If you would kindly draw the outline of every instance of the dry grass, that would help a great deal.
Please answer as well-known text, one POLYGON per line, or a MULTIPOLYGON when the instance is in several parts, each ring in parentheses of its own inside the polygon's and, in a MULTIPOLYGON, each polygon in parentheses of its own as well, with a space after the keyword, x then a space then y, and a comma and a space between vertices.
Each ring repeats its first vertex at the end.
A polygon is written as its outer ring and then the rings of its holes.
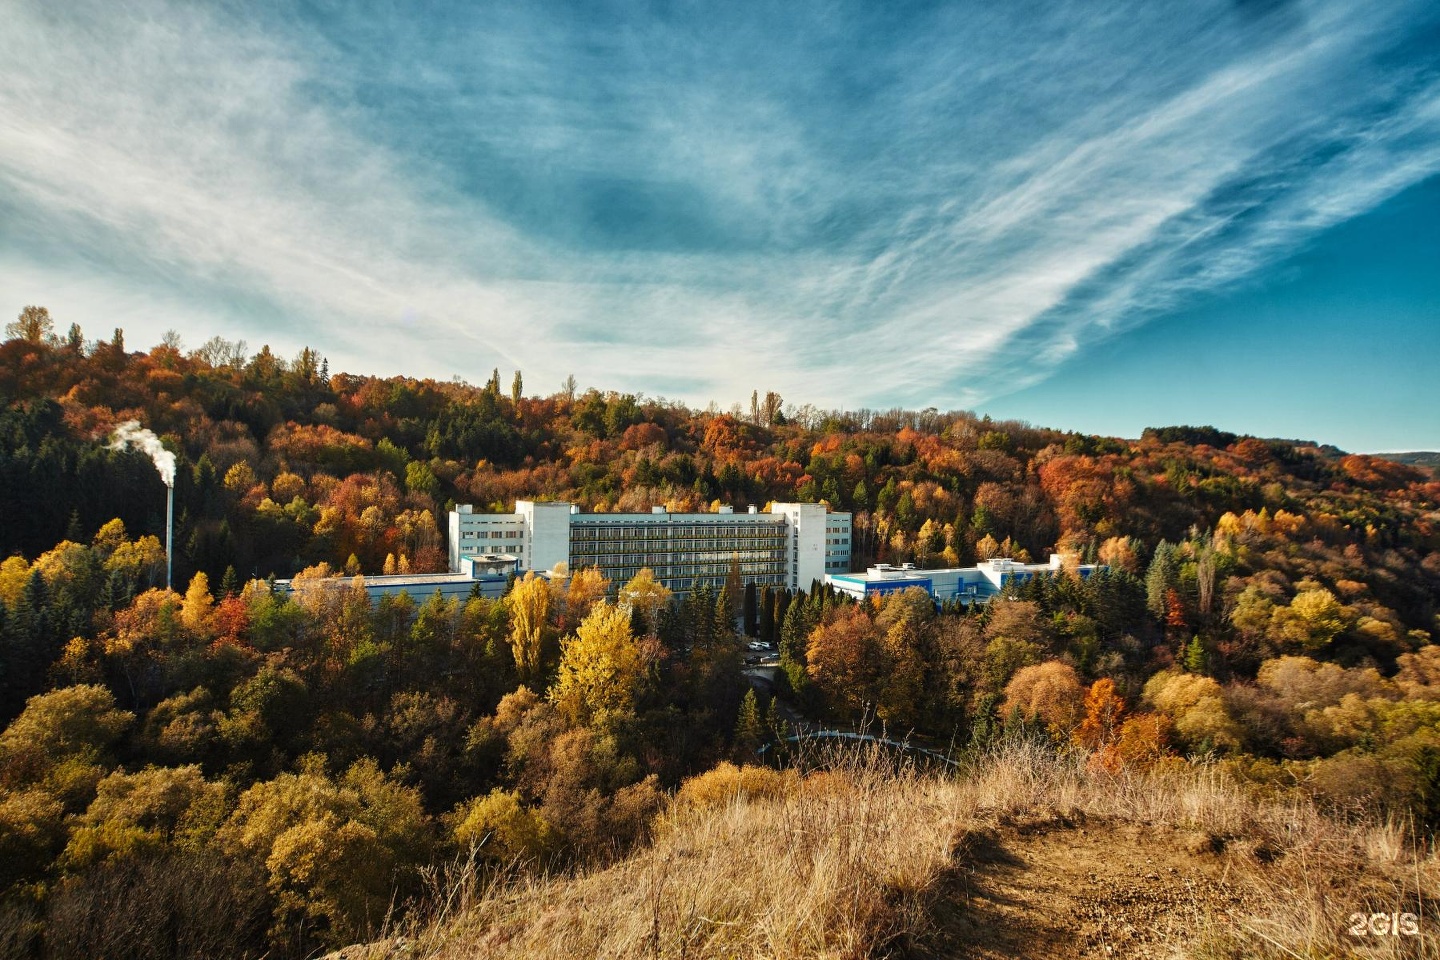
MULTIPOLYGON (((445 907, 424 927, 405 936, 404 955, 443 958, 854 958, 906 954, 916 942, 935 942, 931 911, 963 866, 965 836, 1083 819, 1091 828, 1168 830, 1198 837, 1196 857, 1222 858, 1226 882, 1244 890, 1248 913, 1224 929, 1196 931, 1176 954, 1216 957, 1436 956, 1440 928, 1435 899, 1440 873, 1434 850, 1415 843, 1403 823, 1346 822, 1327 817, 1307 803, 1257 802, 1211 767, 1180 764, 1116 776, 1092 773, 1080 759, 1058 758, 1042 748, 1019 744, 987 757, 962 776, 925 775, 860 750, 842 762, 759 796, 719 791, 714 805, 676 803, 657 826, 654 844, 607 868, 571 875, 483 880, 462 870, 445 907), (1346 921, 1351 912, 1417 912, 1424 937, 1350 939, 1346 921)), ((348 954, 355 958, 396 955, 393 942, 348 954)))

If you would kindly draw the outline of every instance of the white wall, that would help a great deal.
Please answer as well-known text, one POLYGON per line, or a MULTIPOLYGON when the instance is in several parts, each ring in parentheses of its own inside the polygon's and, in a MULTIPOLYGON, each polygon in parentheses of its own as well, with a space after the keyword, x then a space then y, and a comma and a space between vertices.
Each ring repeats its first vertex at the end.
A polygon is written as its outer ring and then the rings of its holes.
POLYGON ((524 500, 516 500, 516 511, 524 520, 526 528, 526 548, 525 565, 528 570, 549 570, 561 563, 568 563, 571 505, 567 503, 547 503, 524 500))

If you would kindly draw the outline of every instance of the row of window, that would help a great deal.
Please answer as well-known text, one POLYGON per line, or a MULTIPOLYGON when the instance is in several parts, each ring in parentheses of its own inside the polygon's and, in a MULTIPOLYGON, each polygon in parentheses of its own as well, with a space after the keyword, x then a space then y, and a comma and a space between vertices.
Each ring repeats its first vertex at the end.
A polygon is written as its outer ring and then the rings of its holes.
MULTIPOLYGON (((692 582, 698 581, 718 585, 722 584, 727 580, 729 572, 728 567, 710 566, 674 566, 648 567, 655 578, 672 589, 688 587, 692 582)), ((785 581, 784 569, 769 569, 757 571, 741 571, 742 579, 762 584, 779 584, 785 581)), ((599 568, 604 576, 613 583, 622 584, 633 578, 642 567, 627 565, 623 566, 603 566, 599 568)))
POLYGON ((780 524, 750 524, 738 525, 718 524, 708 525, 682 524, 647 526, 629 524, 615 525, 571 525, 570 530, 570 539, 600 540, 640 538, 655 539, 669 539, 679 537, 702 538, 712 540, 750 537, 783 538, 786 529, 780 524))
MULTIPOLYGON (((729 569, 731 558, 717 555, 679 555, 655 556, 630 553, 618 554, 594 554, 572 553, 570 559, 570 565, 575 568, 590 566, 610 567, 615 566, 649 567, 653 569, 670 566, 706 566, 729 569)), ((784 557, 760 558, 748 557, 739 559, 739 566, 742 572, 759 572, 772 569, 784 569, 784 557)))
POLYGON ((626 540, 622 541, 570 541, 570 553, 589 552, 611 553, 622 552, 667 555, 678 553, 702 553, 728 556, 733 553, 763 555, 781 554, 785 552, 784 542, 758 540, 729 542, 718 544, 712 541, 698 540, 675 541, 671 542, 656 541, 626 540))

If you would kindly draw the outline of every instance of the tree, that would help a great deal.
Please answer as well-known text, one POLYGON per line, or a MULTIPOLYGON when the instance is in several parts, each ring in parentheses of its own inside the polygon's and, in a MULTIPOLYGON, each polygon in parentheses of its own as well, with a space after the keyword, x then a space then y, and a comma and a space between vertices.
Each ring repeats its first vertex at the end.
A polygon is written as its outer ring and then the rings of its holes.
POLYGON ((759 634, 758 613, 758 591, 755 583, 751 581, 746 583, 744 590, 743 611, 743 625, 745 634, 753 638, 759 634))
POLYGON ((554 854, 559 846, 560 838, 548 822, 537 812, 524 806, 518 793, 495 788, 488 795, 476 798, 456 811, 454 837, 460 845, 474 850, 484 861, 501 866, 538 860, 554 854))
POLYGON ((52 341, 54 325, 47 308, 39 306, 26 306, 21 311, 16 321, 6 326, 6 338, 18 339, 37 344, 52 341))
POLYGON ((737 756, 752 758, 766 739, 766 730, 754 687, 748 689, 741 703, 735 730, 735 752, 737 756))
POLYGON ((213 617, 214 603, 209 587, 208 576, 203 572, 197 572, 191 581, 184 598, 179 615, 181 623, 197 638, 208 639, 213 635, 213 617))
POLYGON ((1273 615, 1275 630, 1279 637, 1306 650, 1315 650, 1327 645, 1348 626, 1347 612, 1331 592, 1323 587, 1314 586, 1298 592, 1288 607, 1277 608, 1273 615))
POLYGON ((1169 592, 1177 585, 1179 570, 1179 562, 1175 545, 1163 540, 1157 545, 1146 575, 1147 604, 1151 612, 1157 619, 1164 620, 1171 611, 1169 600, 1169 592))
POLYGON ((198 766, 149 767, 134 774, 116 770, 99 783, 95 798, 77 822, 63 856, 65 866, 76 870, 97 862, 156 851, 172 844, 197 848, 210 839, 226 816, 226 789, 223 784, 205 782, 198 766))
POLYGON ((1238 749, 1243 732, 1229 714, 1220 685, 1212 678, 1171 670, 1155 674, 1144 686, 1143 699, 1173 722, 1175 732, 1184 745, 1195 751, 1238 749))
POLYGON ((523 383, 521 371, 517 369, 514 373, 511 390, 511 394, 512 402, 518 407, 523 395, 523 383))
POLYGON ((422 461, 411 461, 406 465, 405 472, 406 488, 413 493, 418 493, 431 499, 437 498, 440 490, 440 482, 428 464, 422 461))
POLYGON ((1084 704, 1084 718, 1072 737, 1075 743, 1092 751, 1099 750, 1114 742, 1125 710, 1124 700, 1116 693, 1114 682, 1107 677, 1094 682, 1086 693, 1084 704))
POLYGON ((574 572, 566 582, 561 627, 562 632, 572 630, 586 618, 595 604, 604 598, 609 589, 609 581, 605 579, 598 567, 585 567, 574 572))
POLYGON ((773 391, 768 391, 764 399, 763 412, 765 425, 771 427, 783 424, 783 417, 781 411, 783 404, 781 395, 773 391))
POLYGON ((879 704, 889 672, 890 663, 886 646, 868 615, 858 606, 850 605, 833 610, 823 623, 810 632, 806 649, 806 674, 835 710, 851 717, 858 717, 879 704))
POLYGON ((541 670, 542 646, 547 628, 551 602, 550 584, 546 579, 538 577, 531 571, 504 597, 511 623, 510 640, 517 673, 522 683, 534 683, 539 679, 541 670))
POLYGON ((648 633, 654 633, 658 630, 660 613, 669 606, 672 598, 672 592, 660 582, 654 579, 653 572, 649 567, 642 569, 619 590, 618 602, 628 606, 642 616, 648 633))
POLYGON ((586 725, 632 714, 644 667, 640 650, 630 630, 628 610, 601 600, 592 607, 573 638, 563 641, 558 675, 549 698, 571 723, 586 725))
POLYGON ((1038 603, 1026 600, 1005 599, 991 602, 988 614, 986 658, 988 676, 993 690, 1002 689, 1016 671, 1023 667, 1039 662, 1044 652, 1048 634, 1038 603))
POLYGON ((726 617, 727 630, 733 631, 741 612, 743 601, 743 585, 738 554, 732 552, 722 596, 726 617))
POLYGON ((1085 693, 1073 668, 1057 660, 1021 668, 1005 688, 1004 700, 1000 708, 1001 716, 1008 716, 1017 711, 1024 720, 1040 720, 1056 739, 1067 738, 1080 721, 1085 693))
POLYGON ((244 857, 263 865, 276 906, 272 938, 281 953, 310 955, 317 945, 339 946, 368 938, 385 918, 402 869, 423 861, 428 853, 427 824, 418 790, 393 782, 369 759, 354 763, 338 781, 327 776, 317 762, 247 789, 215 840, 231 857, 244 857))

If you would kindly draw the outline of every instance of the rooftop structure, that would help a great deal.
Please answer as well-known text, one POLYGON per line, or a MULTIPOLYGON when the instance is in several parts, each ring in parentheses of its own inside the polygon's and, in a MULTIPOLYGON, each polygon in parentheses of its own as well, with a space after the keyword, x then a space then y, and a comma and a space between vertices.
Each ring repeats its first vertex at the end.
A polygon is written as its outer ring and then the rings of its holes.
POLYGON ((571 570, 595 566, 611 582, 624 583, 645 567, 652 570, 656 579, 678 593, 698 584, 719 588, 726 581, 732 561, 738 562, 742 581, 807 590, 811 582, 850 569, 851 514, 832 512, 823 504, 777 503, 764 514, 753 507, 741 514, 726 506, 714 513, 674 513, 658 507, 647 513, 582 513, 573 503, 518 500, 513 514, 478 514, 470 505, 459 505, 449 515, 449 553, 452 570, 466 557, 497 548, 515 556, 522 569, 549 571, 564 562, 571 570))
MULTIPOLYGON (((938 602, 957 600, 968 602, 985 602, 1000 592, 1008 581, 1028 579, 1040 573, 1056 573, 1066 566, 1062 555, 1054 554, 1047 563, 1024 564, 1007 558, 990 559, 974 567, 938 569, 916 569, 913 564, 873 566, 863 573, 826 575, 826 584, 857 599, 896 592, 914 587, 925 589, 938 602)), ((1088 577, 1100 567, 1093 564, 1083 564, 1073 568, 1080 578, 1088 577)))

